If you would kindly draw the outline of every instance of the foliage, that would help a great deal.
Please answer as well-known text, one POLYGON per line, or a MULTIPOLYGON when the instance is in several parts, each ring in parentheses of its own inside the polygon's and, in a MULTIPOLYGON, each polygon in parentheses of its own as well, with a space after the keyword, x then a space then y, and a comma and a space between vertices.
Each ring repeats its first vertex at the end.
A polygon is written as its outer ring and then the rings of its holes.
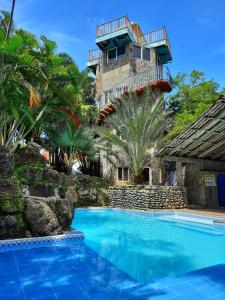
MULTIPOLYGON (((95 142, 93 138, 92 132, 82 125, 78 126, 74 123, 73 119, 66 118, 64 123, 62 122, 59 124, 55 123, 54 126, 49 127, 45 129, 45 133, 46 132, 49 139, 49 143, 54 147, 58 147, 60 152, 68 173, 71 173, 73 164, 77 160, 84 164, 91 160, 95 160, 97 157, 97 149, 95 145, 95 142)), ((66 117, 62 113, 62 120, 66 117)))
POLYGON ((42 131, 42 124, 47 123, 52 119, 57 118, 56 113, 60 107, 66 107, 69 111, 74 112, 78 109, 79 103, 82 97, 81 80, 81 76, 78 68, 72 59, 66 54, 56 54, 56 43, 43 36, 36 38, 33 34, 20 30, 12 29, 7 40, 6 37, 6 32, 9 21, 9 14, 1 11, 0 16, 0 84, 0 115, 1 119, 0 130, 0 144, 6 146, 12 153, 16 150, 23 139, 28 137, 40 135, 42 131))
POLYGON ((87 69, 81 72, 81 79, 82 97, 82 102, 85 104, 94 105, 95 91, 95 81, 93 77, 89 75, 89 71, 87 69))
POLYGON ((175 87, 174 92, 169 97, 167 101, 167 106, 172 125, 172 127, 167 136, 167 138, 171 138, 179 133, 185 129, 213 104, 218 100, 219 96, 218 90, 220 86, 213 80, 208 80, 204 77, 204 73, 199 71, 193 70, 189 75, 185 73, 178 73, 173 80, 174 86, 175 87))
POLYGON ((163 128, 164 117, 162 99, 151 91, 151 89, 146 89, 143 95, 139 96, 134 93, 122 97, 121 101, 114 104, 116 112, 105 121, 105 126, 97 129, 97 131, 100 136, 99 144, 101 149, 106 150, 108 159, 112 155, 129 167, 133 175, 135 183, 141 181, 141 175, 143 170, 149 163, 150 153, 149 155, 149 150, 157 140, 159 137, 163 128))

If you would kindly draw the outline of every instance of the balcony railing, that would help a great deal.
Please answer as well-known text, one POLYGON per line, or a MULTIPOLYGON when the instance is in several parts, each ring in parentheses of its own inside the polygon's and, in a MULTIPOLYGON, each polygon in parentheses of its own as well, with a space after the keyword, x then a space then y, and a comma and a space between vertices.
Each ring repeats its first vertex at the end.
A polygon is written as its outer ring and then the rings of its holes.
POLYGON ((171 48, 167 33, 166 28, 164 27, 158 30, 153 31, 143 35, 144 36, 139 36, 138 41, 139 43, 143 45, 151 44, 164 40, 168 41, 167 42, 168 47, 169 49, 171 54, 171 48))
POLYGON ((122 29, 127 28, 128 30, 131 34, 135 41, 136 43, 138 39, 138 37, 131 24, 127 15, 124 16, 117 19, 97 26, 96 34, 97 38, 101 37, 108 34, 118 31, 122 29))
POLYGON ((127 15, 124 16, 117 19, 97 26, 96 34, 97 38, 101 37, 108 34, 118 31, 126 27, 134 39, 135 42, 142 45, 154 43, 162 40, 166 40, 169 48, 171 52, 171 49, 170 44, 167 33, 166 28, 164 27, 158 30, 153 31, 143 35, 139 36, 137 34, 133 28, 131 23, 127 15))
POLYGON ((152 82, 160 80, 166 80, 172 88, 172 77, 171 77, 169 69, 167 67, 165 68, 158 66, 154 66, 143 72, 140 72, 134 75, 129 76, 117 85, 112 88, 109 92, 109 97, 110 97, 109 101, 112 101, 117 97, 121 96, 124 92, 129 91, 131 91, 145 86, 152 82))
POLYGON ((89 50, 88 55, 88 62, 90 62, 101 59, 102 55, 102 51, 100 49, 96 49, 94 50, 89 50))

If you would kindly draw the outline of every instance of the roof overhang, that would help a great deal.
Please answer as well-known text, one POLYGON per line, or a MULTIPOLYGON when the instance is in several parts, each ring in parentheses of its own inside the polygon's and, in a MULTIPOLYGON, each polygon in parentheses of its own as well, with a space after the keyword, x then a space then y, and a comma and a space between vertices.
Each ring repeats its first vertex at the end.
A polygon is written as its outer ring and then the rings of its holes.
POLYGON ((221 96, 219 100, 208 110, 194 122, 182 133, 177 136, 170 141, 162 148, 158 151, 157 156, 169 156, 189 158, 199 159, 203 159, 225 161, 225 96, 221 96))

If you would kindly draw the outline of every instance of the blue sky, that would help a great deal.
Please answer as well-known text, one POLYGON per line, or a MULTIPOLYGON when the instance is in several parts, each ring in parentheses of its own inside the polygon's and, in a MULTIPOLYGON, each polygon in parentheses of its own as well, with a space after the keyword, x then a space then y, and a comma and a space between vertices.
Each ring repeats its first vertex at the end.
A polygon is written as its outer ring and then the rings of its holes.
MULTIPOLYGON (((127 13, 130 19, 139 23, 144 33, 161 27, 165 25, 167 28, 173 51, 173 61, 169 66, 173 75, 179 72, 189 72, 193 69, 197 69, 205 72, 208 78, 213 78, 225 88, 225 0, 163 0, 159 1, 143 0, 139 1, 127 0, 112 0, 114 1, 93 0, 17 0, 15 10, 15 22, 17 27, 22 27, 39 35, 43 34, 57 42, 58 46, 58 51, 64 51, 71 55, 81 69, 85 68, 88 50, 96 47, 94 42, 96 24, 100 24, 112 19, 125 15, 127 13)), ((11 4, 11 0, 0 0, 0 9, 9 9, 11 4)))

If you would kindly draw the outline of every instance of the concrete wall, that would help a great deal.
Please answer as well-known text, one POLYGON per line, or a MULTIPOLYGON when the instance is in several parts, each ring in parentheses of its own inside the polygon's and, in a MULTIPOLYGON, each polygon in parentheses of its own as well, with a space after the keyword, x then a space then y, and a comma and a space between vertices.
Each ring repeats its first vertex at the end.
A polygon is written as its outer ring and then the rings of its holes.
POLYGON ((105 91, 108 91, 120 83, 124 80, 129 76, 134 74, 137 72, 142 72, 157 64, 157 55, 155 49, 150 49, 150 61, 139 59, 133 57, 133 43, 127 43, 126 48, 125 57, 112 64, 107 64, 107 50, 103 51, 103 57, 102 61, 100 65, 96 71, 96 101, 102 96, 105 91))
MULTIPOLYGON (((182 159, 184 160, 183 164, 185 165, 184 185, 187 189, 188 205, 195 207, 195 206, 199 207, 208 208, 218 208, 219 206, 218 190, 217 181, 217 177, 219 173, 225 173, 225 163, 222 162, 202 160, 182 159), (205 182, 205 178, 209 175, 215 176, 215 186, 207 186, 205 182)), ((180 157, 179 162, 182 160, 180 157)))
POLYGON ((109 206, 114 207, 145 210, 150 209, 177 209, 186 207, 187 199, 186 189, 182 187, 155 186, 154 186, 127 186, 123 187, 109 187, 109 206))

